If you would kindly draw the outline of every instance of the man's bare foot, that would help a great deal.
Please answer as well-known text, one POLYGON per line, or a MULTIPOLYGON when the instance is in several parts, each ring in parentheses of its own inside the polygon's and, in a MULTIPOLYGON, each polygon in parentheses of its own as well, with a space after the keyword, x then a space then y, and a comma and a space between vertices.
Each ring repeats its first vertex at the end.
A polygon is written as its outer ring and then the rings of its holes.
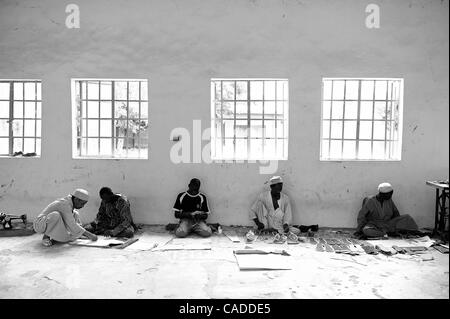
POLYGON ((45 235, 44 235, 42 239, 42 243, 45 247, 49 247, 53 245, 53 242, 49 236, 45 235))

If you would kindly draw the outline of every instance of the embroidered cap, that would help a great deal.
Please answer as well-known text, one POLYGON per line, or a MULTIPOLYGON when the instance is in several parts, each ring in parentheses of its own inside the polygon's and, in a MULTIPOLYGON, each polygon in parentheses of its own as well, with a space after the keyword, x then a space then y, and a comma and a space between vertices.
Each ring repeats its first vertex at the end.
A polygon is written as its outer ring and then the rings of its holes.
POLYGON ((281 177, 279 176, 273 176, 271 179, 270 177, 269 184, 272 185, 280 183, 283 183, 283 181, 281 177))
POLYGON ((385 183, 381 183, 378 187, 378 191, 381 193, 388 193, 394 190, 393 189, 393 188, 390 183, 384 182, 385 183))
POLYGON ((87 191, 83 189, 76 189, 72 194, 72 196, 77 198, 79 199, 87 202, 89 200, 89 196, 88 191, 87 191))

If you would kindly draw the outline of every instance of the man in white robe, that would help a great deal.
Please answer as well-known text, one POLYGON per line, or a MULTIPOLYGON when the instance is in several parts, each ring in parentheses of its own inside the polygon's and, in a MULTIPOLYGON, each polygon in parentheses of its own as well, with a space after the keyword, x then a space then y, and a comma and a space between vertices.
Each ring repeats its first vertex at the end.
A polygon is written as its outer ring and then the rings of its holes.
POLYGON ((279 176, 275 176, 270 179, 269 183, 271 189, 260 194, 250 209, 250 219, 254 221, 258 230, 274 230, 280 233, 287 233, 291 232, 295 234, 299 234, 300 230, 289 225, 292 223, 292 212, 289 198, 286 194, 281 192, 283 187, 283 179, 279 176))

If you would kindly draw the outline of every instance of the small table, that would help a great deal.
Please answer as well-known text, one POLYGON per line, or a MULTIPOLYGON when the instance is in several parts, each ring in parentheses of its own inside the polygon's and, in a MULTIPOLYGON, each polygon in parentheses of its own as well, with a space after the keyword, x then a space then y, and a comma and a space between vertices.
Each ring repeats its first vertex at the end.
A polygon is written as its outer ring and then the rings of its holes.
POLYGON ((448 182, 434 181, 427 181, 426 184, 436 189, 435 208, 435 224, 433 232, 433 235, 438 234, 441 236, 445 233, 446 222, 448 221, 448 212, 447 214, 448 209, 447 202, 449 198, 449 186, 448 182))

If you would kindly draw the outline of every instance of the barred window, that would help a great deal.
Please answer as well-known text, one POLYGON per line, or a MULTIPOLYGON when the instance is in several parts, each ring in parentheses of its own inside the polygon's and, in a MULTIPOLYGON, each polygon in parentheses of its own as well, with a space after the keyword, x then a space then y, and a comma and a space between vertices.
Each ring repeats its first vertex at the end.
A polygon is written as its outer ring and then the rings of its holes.
POLYGON ((0 80, 0 156, 24 156, 33 157, 40 156, 41 152, 41 110, 42 106, 41 93, 41 80, 0 80))
POLYGON ((368 79, 324 78, 322 85, 322 110, 321 133, 321 160, 401 160, 403 79, 372 78, 368 79))
POLYGON ((287 160, 288 154, 288 80, 284 79, 211 79, 211 159, 216 160, 287 160))
POLYGON ((74 138, 73 149, 73 156, 85 158, 127 158, 148 159, 148 153, 148 80, 86 79, 73 79, 72 83, 74 112, 73 134, 74 138))

